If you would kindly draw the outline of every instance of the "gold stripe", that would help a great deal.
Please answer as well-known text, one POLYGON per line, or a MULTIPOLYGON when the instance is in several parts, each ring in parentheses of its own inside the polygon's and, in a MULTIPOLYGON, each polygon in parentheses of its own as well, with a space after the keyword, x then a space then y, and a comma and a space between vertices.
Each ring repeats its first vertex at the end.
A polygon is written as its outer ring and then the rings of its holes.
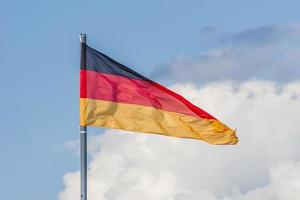
POLYGON ((183 138, 200 139, 212 144, 236 144, 238 141, 234 131, 219 121, 212 119, 203 119, 178 113, 170 112, 161 110, 151 107, 122 103, 117 103, 109 101, 97 100, 85 98, 80 98, 80 126, 90 126, 110 128, 120 129, 132 131, 151 133, 183 138))

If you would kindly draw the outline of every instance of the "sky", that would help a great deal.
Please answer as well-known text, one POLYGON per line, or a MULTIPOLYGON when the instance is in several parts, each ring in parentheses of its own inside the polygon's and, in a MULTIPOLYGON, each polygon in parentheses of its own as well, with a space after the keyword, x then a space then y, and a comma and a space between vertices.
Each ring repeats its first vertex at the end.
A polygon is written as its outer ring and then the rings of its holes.
POLYGON ((143 74, 172 88, 232 127, 237 128, 240 142, 237 146, 211 146, 202 142, 121 132, 122 131, 89 128, 89 199, 122 200, 148 199, 169 200, 204 200, 279 199, 290 200, 300 198, 300 154, 299 150, 300 133, 296 126, 300 119, 300 59, 300 44, 299 1, 286 0, 242 1, 199 0, 105 1, 30 1, 0 0, 1 45, 0 52, 0 65, 2 74, 0 85, 3 94, 1 100, 1 149, 0 192, 4 199, 45 200, 51 199, 67 200, 79 198, 78 172, 79 168, 78 142, 79 104, 79 60, 80 56, 79 33, 86 33, 89 45, 143 74))

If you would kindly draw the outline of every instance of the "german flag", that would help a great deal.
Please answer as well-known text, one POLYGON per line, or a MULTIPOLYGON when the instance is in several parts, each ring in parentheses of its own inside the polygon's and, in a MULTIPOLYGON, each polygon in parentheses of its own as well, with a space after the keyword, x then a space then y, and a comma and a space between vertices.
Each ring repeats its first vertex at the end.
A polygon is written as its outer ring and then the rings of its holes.
POLYGON ((85 54, 85 65, 81 65, 80 76, 80 125, 110 128, 164 135, 183 138, 187 138, 203 140, 211 144, 236 144, 238 141, 234 131, 228 127, 211 115, 191 103, 183 97, 178 94, 130 69, 87 45, 83 43, 85 54))

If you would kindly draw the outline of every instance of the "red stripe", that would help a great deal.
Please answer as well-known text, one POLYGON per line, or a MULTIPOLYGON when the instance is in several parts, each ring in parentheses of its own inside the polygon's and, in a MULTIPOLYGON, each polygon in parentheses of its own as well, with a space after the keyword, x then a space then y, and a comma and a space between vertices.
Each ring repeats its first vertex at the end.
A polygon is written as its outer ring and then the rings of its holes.
POLYGON ((173 112, 204 118, 209 119, 215 119, 215 118, 201 109, 197 107, 181 96, 170 90, 162 86, 157 83, 148 81, 132 79, 123 76, 101 73, 93 71, 81 70, 80 73, 80 80, 81 84, 80 91, 80 98, 87 98, 110 101, 124 103, 134 104, 153 107, 163 110, 173 112))

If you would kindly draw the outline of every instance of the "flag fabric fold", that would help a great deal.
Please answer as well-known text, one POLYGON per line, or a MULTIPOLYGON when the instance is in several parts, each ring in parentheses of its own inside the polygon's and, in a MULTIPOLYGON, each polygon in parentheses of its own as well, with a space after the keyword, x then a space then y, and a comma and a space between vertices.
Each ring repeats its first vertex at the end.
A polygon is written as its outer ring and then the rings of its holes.
POLYGON ((161 85, 145 77, 94 49, 86 45, 86 65, 81 67, 80 72, 80 125, 120 129, 131 131, 151 133, 183 138, 187 138, 203 140, 212 144, 235 144, 239 141, 234 131, 211 115, 191 103, 183 97, 161 85))

